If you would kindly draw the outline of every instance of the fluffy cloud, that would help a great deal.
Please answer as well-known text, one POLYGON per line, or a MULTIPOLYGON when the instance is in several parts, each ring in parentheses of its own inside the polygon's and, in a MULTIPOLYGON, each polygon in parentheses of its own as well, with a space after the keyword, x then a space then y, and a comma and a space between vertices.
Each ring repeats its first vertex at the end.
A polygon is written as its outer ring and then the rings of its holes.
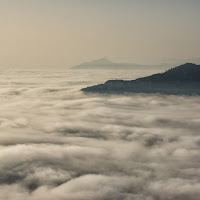
POLYGON ((15 200, 38 200, 42 199, 75 200, 100 200, 104 199, 129 200, 198 200, 200 193, 200 161, 199 157, 200 151, 200 116, 199 97, 170 96, 152 95, 109 96, 93 94, 88 95, 78 92, 80 88, 89 83, 93 76, 89 74, 83 76, 83 82, 80 81, 80 74, 76 75, 78 82, 73 80, 70 73, 23 72, 19 73, 9 73, 2 77, 0 93, 0 177, 0 199, 15 200))

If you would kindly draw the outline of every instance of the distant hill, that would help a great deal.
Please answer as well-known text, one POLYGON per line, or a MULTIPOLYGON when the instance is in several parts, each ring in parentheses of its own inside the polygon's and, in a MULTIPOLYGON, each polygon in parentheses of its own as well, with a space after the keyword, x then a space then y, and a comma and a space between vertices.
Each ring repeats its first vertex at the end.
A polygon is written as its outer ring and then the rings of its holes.
POLYGON ((171 69, 170 69, 163 73, 155 74, 145 77, 134 80, 129 81, 119 80, 110 80, 102 84, 81 89, 85 92, 108 93, 114 93, 118 94, 129 93, 151 93, 174 94, 178 94, 191 95, 196 94, 200 95, 200 65, 189 63, 187 63, 171 69))
POLYGON ((151 69, 156 69, 161 68, 166 69, 170 68, 166 65, 153 65, 155 66, 149 65, 143 65, 131 63, 116 63, 112 62, 105 58, 103 58, 89 62, 86 62, 76 66, 72 67, 72 69, 146 69, 144 70, 151 69))

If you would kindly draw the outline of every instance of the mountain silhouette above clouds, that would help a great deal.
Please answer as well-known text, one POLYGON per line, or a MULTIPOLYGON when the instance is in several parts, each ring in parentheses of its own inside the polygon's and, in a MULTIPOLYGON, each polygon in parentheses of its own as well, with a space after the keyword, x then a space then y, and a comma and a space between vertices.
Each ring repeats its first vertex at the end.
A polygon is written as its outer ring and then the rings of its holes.
POLYGON ((120 80, 111 80, 107 81, 103 84, 101 84, 81 89, 82 91, 87 92, 102 93, 109 94, 113 94, 136 93, 152 93, 171 94, 196 95, 200 95, 200 65, 189 63, 184 64, 168 70, 163 73, 153 74, 153 75, 128 81, 120 80))
POLYGON ((145 65, 133 63, 121 63, 113 62, 105 58, 101 58, 101 59, 94 60, 89 62, 85 62, 71 68, 74 69, 91 69, 89 70, 96 69, 106 69, 110 70, 121 69, 127 69, 132 70, 137 69, 135 70, 142 69, 146 69, 144 70, 150 69, 148 70, 161 68, 164 69, 168 69, 169 67, 170 66, 160 65, 145 65))

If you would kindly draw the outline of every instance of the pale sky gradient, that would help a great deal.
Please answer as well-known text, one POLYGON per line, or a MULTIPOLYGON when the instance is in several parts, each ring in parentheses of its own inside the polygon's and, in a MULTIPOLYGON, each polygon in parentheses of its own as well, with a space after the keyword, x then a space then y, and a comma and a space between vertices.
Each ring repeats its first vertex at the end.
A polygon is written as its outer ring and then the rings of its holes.
POLYGON ((154 63, 165 62, 173 58, 182 59, 200 56, 200 0, 0 0, 0 65, 11 66, 25 66, 29 67, 36 66, 72 66, 80 63, 86 61, 105 57, 114 61, 123 61, 139 63, 154 63))

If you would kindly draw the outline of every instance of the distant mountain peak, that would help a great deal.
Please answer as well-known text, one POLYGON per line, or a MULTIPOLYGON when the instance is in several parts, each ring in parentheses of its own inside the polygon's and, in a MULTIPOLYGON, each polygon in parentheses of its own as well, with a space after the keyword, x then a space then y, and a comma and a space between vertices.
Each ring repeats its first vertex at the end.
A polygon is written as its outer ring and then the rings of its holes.
POLYGON ((105 58, 99 58, 101 59, 94 60, 89 63, 102 64, 112 64, 112 62, 105 58))
POLYGON ((114 63, 105 58, 99 58, 101 59, 94 60, 87 62, 82 63, 79 65, 72 67, 76 69, 81 69, 94 68, 98 67, 101 68, 106 66, 106 67, 115 65, 114 64, 114 63))
POLYGON ((76 66, 72 67, 72 69, 149 69, 158 68, 161 66, 157 66, 145 65, 133 63, 129 63, 113 62, 109 60, 106 58, 101 58, 99 59, 98 59, 87 62, 82 63, 76 66))

